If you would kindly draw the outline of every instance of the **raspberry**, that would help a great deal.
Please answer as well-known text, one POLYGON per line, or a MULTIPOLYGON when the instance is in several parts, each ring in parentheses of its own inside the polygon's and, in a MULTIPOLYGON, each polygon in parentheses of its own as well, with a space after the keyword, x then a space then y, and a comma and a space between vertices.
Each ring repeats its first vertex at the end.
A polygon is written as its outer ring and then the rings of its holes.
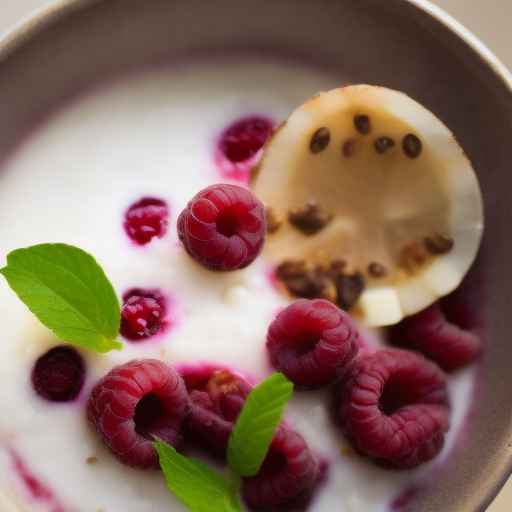
POLYGON ((85 364, 81 355, 73 348, 69 346, 58 346, 53 348, 38 358, 33 368, 31 378, 33 387, 37 394, 47 400, 55 402, 66 402, 71 401, 77 398, 81 391, 85 380, 85 364))
POLYGON ((251 158, 261 149, 271 134, 273 130, 274 123, 270 119, 258 116, 250 116, 238 120, 229 126, 222 134, 219 144, 219 149, 228 160, 234 163, 242 162, 251 158))
POLYGON ((187 433, 193 442, 201 446, 214 455, 220 458, 225 458, 227 446, 232 428, 244 404, 245 400, 251 389, 250 385, 242 378, 225 369, 210 367, 203 367, 190 369, 182 373, 185 382, 190 395, 191 408, 187 423, 187 433))
POLYGON ((166 306, 166 299, 160 291, 155 289, 147 290, 135 288, 128 291, 123 295, 123 306, 121 312, 121 324, 120 331, 123 337, 129 340, 136 341, 141 341, 158 333, 165 324, 166 306))
POLYGON ((141 199, 130 206, 125 214, 124 227, 127 234, 132 240, 139 245, 146 245, 155 237, 161 238, 167 233, 168 219, 169 213, 167 203, 160 199, 148 197, 141 199))
POLYGON ((449 407, 445 375, 440 368, 416 353, 394 349, 387 349, 356 358, 341 380, 336 386, 335 419, 357 450, 384 465, 400 469, 415 467, 435 457, 443 447, 445 434, 449 427, 449 407))
POLYGON ((214 270, 234 270, 246 267, 256 258, 262 249, 265 237, 266 225, 264 208, 261 202, 247 189, 233 185, 223 184, 217 184, 204 189, 194 197, 180 215, 178 221, 178 232, 180 239, 190 256, 207 268, 214 270))
POLYGON ((339 372, 353 359, 358 350, 358 333, 350 317, 344 312, 328 301, 321 299, 310 300, 300 299, 281 311, 269 327, 267 338, 267 346, 272 364, 298 386, 304 388, 314 388, 326 385, 334 381, 339 372))
POLYGON ((473 362, 481 354, 481 341, 477 334, 464 328, 471 326, 471 317, 466 314, 464 305, 457 302, 452 299, 448 299, 433 305, 419 313, 404 320, 390 330, 390 339, 393 344, 418 351, 438 364, 447 372, 455 371, 473 362))
POLYGON ((268 511, 272 510, 281 511, 301 502, 307 502, 307 496, 311 494, 315 486, 319 480, 320 472, 319 464, 311 452, 305 440, 297 433, 286 427, 280 426, 272 442, 267 455, 259 472, 256 476, 243 479, 242 490, 244 500, 251 509, 268 511))
POLYGON ((162 362, 154 359, 135 360, 114 368, 96 384, 90 396, 87 407, 88 417, 105 443, 121 462, 134 467, 145 468, 158 467, 158 457, 152 445, 155 436, 179 448, 182 441, 181 427, 189 411, 189 402, 187 392, 183 381, 176 371, 162 362))

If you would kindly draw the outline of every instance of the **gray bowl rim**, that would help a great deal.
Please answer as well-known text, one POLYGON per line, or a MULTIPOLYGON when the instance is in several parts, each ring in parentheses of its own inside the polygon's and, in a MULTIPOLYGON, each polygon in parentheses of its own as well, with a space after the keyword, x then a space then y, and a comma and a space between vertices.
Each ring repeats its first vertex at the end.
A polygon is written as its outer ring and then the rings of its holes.
MULTIPOLYGON (((27 44, 38 35, 63 20, 71 13, 84 10, 93 5, 107 2, 110 0, 53 0, 49 5, 41 7, 23 18, 9 30, 0 36, 0 65, 6 59, 27 44)), ((433 4, 430 0, 398 0, 404 3, 408 4, 444 27, 457 36, 485 65, 489 70, 505 87, 510 93, 512 100, 512 73, 487 45, 482 41, 469 29, 442 8, 433 4)), ((480 495, 480 503, 476 504, 474 512, 484 512, 496 497, 512 475, 512 453, 507 458, 504 471, 491 482, 487 489, 482 489, 480 495)), ((2 504, 2 496, 0 496, 0 504, 2 504)))

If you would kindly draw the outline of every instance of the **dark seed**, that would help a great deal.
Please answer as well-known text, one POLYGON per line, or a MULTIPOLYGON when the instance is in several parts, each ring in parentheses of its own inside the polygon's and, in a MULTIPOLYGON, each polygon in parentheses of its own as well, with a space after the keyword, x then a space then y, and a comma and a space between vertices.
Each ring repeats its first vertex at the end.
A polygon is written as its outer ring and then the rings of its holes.
POLYGON ((358 301, 365 288, 365 282, 364 277, 359 273, 352 275, 340 275, 336 277, 335 283, 338 297, 337 296, 338 305, 345 310, 350 310, 358 301))
POLYGON ((276 274, 279 279, 284 280, 290 278, 303 276, 308 270, 308 266, 304 260, 287 260, 279 265, 276 270, 276 274))
POLYGON ((377 262, 374 262, 368 265, 368 272, 372 277, 379 278, 383 277, 387 275, 387 269, 381 264, 377 262))
POLYGON ((276 232, 282 225, 283 221, 276 213, 271 207, 267 207, 266 212, 267 232, 271 234, 276 232))
POLYGON ((378 154, 383 154, 395 146, 395 143, 393 139, 389 137, 385 136, 381 137, 380 137, 375 141, 374 145, 376 150, 378 154))
POLYGON ((98 460, 97 457, 93 456, 91 456, 86 459, 86 463, 90 465, 95 464, 99 461, 98 460))
POLYGON ((322 127, 317 130, 313 135, 310 142, 310 148, 311 152, 315 154, 319 153, 325 149, 329 145, 330 141, 330 131, 327 127, 322 127))
POLYGON ((449 252, 453 249, 454 245, 454 241, 450 238, 439 234, 433 235, 435 236, 425 238, 424 242, 427 250, 432 254, 445 254, 449 252))
POLYGON ((316 298, 323 298, 332 302, 336 302, 337 296, 337 289, 332 280, 324 273, 318 269, 313 269, 304 262, 305 261, 287 261, 278 266, 276 273, 277 277, 281 280, 291 294, 298 297, 311 299, 316 298))
POLYGON ((347 262, 344 260, 340 259, 336 259, 331 262, 330 267, 330 272, 335 273, 341 273, 345 270, 347 266, 347 262))
POLYGON ((426 254, 425 249, 419 242, 413 241, 402 248, 400 256, 400 262, 403 268, 412 273, 418 268, 416 267, 422 266, 427 260, 428 255, 426 254))
POLYGON ((320 206, 315 201, 310 201, 303 207, 292 210, 289 212, 288 217, 289 222, 295 227, 307 235, 313 235, 325 227, 332 219, 332 215, 322 210, 320 206))
POLYGON ((404 152, 409 158, 414 159, 419 157, 422 151, 422 143, 420 139, 416 135, 412 134, 407 134, 403 139, 402 143, 402 147, 404 152))
POLYGON ((356 142, 354 139, 349 139, 343 144, 342 149, 342 153, 345 158, 349 158, 353 156, 355 152, 355 148, 356 142))
POLYGON ((354 118, 354 125, 356 129, 359 133, 363 135, 367 135, 370 133, 371 129, 371 125, 370 118, 366 115, 356 115, 354 118))

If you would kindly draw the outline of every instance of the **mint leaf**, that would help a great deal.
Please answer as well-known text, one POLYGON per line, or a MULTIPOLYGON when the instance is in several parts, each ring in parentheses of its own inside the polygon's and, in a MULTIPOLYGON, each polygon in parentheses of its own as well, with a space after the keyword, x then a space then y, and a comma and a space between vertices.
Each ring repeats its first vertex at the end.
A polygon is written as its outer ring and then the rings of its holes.
POLYGON ((118 334, 120 325, 120 305, 114 290, 106 275, 93 257, 79 248, 63 244, 42 244, 11 252, 7 257, 7 266, 0 270, 16 294, 46 327, 50 329, 62 340, 99 352, 107 352, 113 349, 120 349, 122 345, 115 340, 118 334))
POLYGON ((192 512, 241 512, 238 496, 238 485, 235 486, 221 475, 200 461, 186 457, 180 454, 171 446, 161 441, 155 441, 154 446, 159 456, 160 465, 163 471, 168 489, 192 512))
POLYGON ((234 427, 229 440, 227 456, 229 467, 241 476, 253 476, 259 471, 283 414, 284 408, 293 394, 293 385, 282 373, 275 373, 252 390, 249 395, 234 427))

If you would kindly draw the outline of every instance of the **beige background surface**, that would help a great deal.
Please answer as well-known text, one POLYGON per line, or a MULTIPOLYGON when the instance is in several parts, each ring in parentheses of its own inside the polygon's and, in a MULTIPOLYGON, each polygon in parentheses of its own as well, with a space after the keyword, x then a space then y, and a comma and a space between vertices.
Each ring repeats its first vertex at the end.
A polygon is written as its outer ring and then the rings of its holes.
MULTIPOLYGON (((435 3, 449 12, 470 29, 488 45, 508 67, 512 70, 512 38, 510 33, 512 17, 512 0, 434 0, 435 3)), ((5 32, 33 11, 51 3, 53 0, 0 0, 0 32, 5 32)), ((512 478, 500 495, 487 512, 512 512, 512 478)))

